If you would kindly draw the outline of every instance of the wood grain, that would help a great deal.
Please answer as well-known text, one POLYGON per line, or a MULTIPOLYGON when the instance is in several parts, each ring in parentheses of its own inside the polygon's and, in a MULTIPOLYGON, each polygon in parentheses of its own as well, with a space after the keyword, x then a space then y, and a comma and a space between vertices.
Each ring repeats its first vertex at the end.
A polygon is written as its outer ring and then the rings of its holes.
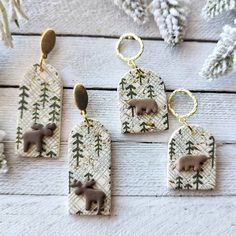
POLYGON ((132 197, 115 197, 113 202, 114 208, 112 217, 101 217, 72 216, 68 215, 66 201, 68 197, 56 196, 0 196, 1 205, 0 206, 1 213, 0 217, 1 225, 1 231, 6 232, 10 235, 29 235, 34 236, 39 235, 43 236, 54 235, 81 235, 85 236, 98 235, 114 236, 133 235, 141 236, 144 235, 180 235, 184 236, 195 235, 234 235, 236 228, 235 224, 236 218, 236 197, 220 197, 216 198, 208 197, 201 198, 197 197, 185 198, 187 197, 178 198, 174 197, 166 198, 154 198, 146 197, 142 198, 132 197))
MULTIPOLYGON (((194 93, 198 97, 199 105, 198 113, 193 116, 189 121, 191 123, 200 125, 210 130, 214 135, 218 143, 235 143, 235 138, 236 128, 235 124, 236 116, 236 103, 232 102, 236 100, 236 94, 194 93)), ((118 100, 118 96, 116 91, 103 91, 92 90, 88 91, 89 97, 88 114, 90 117, 98 120, 103 123, 111 135, 112 141, 125 141, 148 142, 167 142, 174 130, 176 130, 180 125, 177 120, 177 119, 170 115, 170 130, 161 132, 149 134, 121 134, 120 127, 118 100)), ((18 89, 16 88, 0 88, 0 129, 3 129, 7 131, 6 140, 15 141, 16 125, 16 117, 18 89)), ((79 111, 73 101, 72 89, 64 89, 64 93, 62 113, 62 141, 66 141, 71 128, 81 121, 81 116, 79 111)), ((191 109, 191 103, 187 103, 184 99, 179 101, 179 103, 175 105, 180 111, 185 113, 191 109)))
MULTIPOLYGON (((79 82, 88 88, 94 87, 99 88, 116 88, 123 75, 128 72, 129 68, 127 64, 121 61, 115 54, 115 44, 117 40, 113 39, 78 37, 58 37, 55 48, 49 56, 48 63, 53 65, 57 70, 63 79, 65 87, 73 87, 75 83, 79 82)), ((183 44, 181 48, 171 49, 167 48, 163 42, 152 40, 145 40, 145 52, 137 62, 140 67, 151 69, 160 76, 164 81, 167 89, 171 90, 183 86, 187 89, 193 90, 210 91, 236 91, 235 81, 236 71, 226 77, 210 82, 200 77, 198 74, 206 58, 213 50, 215 43, 187 42, 183 44)), ((0 72, 1 76, 0 85, 18 85, 24 74, 29 67, 39 61, 40 51, 39 45, 40 37, 36 36, 14 36, 14 42, 15 46, 14 51, 5 48, 0 44, 1 55, 0 60, 1 67, 0 72)), ((126 46, 126 51, 133 54, 137 51, 136 44, 130 44, 126 46)))
MULTIPOLYGON (((46 28, 50 27, 55 29, 57 33, 62 34, 85 35, 90 35, 97 36, 101 35, 110 36, 119 36, 126 32, 133 32, 143 37, 152 38, 159 38, 160 36, 159 31, 153 19, 148 23, 146 25, 140 26, 133 22, 133 20, 117 7, 113 4, 113 0, 100 0, 99 3, 96 1, 89 1, 85 0, 81 1, 71 0, 72 1, 60 0, 43 1, 31 0, 24 0, 24 7, 31 21, 23 23, 19 30, 17 27, 13 27, 13 31, 19 33, 37 33, 41 34, 46 28)), ((234 17, 233 13, 224 15, 208 22, 201 17, 201 10, 207 1, 203 0, 199 0, 197 1, 191 1, 191 11, 187 31, 185 38, 189 39, 214 40, 218 39, 223 26, 228 23, 233 24, 234 17)))
MULTIPOLYGON (((167 145, 155 143, 113 142, 112 145, 112 195, 133 196, 201 196, 212 195, 217 196, 236 195, 236 176, 235 172, 236 164, 235 156, 236 148, 236 144, 226 144, 222 146, 218 146, 217 155, 217 188, 213 191, 178 191, 168 190, 166 182, 167 180, 167 145)), ((8 174, 0 176, 0 194, 16 194, 57 195, 66 195, 68 191, 68 166, 67 143, 62 143, 61 148, 61 158, 57 160, 30 158, 19 158, 14 155, 14 143, 6 143, 6 153, 9 161, 10 169, 8 174)))

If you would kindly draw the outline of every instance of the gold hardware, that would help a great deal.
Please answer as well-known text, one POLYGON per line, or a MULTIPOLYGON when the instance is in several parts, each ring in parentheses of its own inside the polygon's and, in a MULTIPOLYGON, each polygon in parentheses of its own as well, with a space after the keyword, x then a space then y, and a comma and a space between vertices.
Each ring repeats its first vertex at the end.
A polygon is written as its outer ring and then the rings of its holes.
POLYGON ((193 115, 194 114, 195 114, 198 108, 198 103, 197 99, 189 90, 183 89, 175 89, 170 95, 168 99, 168 108, 169 110, 172 114, 174 116, 178 119, 179 122, 187 126, 194 135, 195 132, 192 127, 188 124, 187 119, 193 115), (192 110, 188 113, 187 114, 181 115, 175 111, 173 107, 172 108, 173 97, 178 93, 187 94, 193 101, 193 106, 192 110))
POLYGON ((121 35, 116 45, 116 53, 119 58, 124 61, 128 63, 128 65, 132 67, 134 69, 138 69, 137 65, 136 65, 135 61, 140 57, 144 50, 144 45, 141 39, 136 35, 132 33, 126 33, 122 35, 121 35), (138 52, 135 56, 131 57, 126 57, 122 54, 120 50, 121 50, 121 46, 124 40, 127 40, 125 39, 131 40, 135 40, 139 42, 140 48, 138 52))
POLYGON ((53 29, 47 29, 42 35, 40 44, 41 50, 41 55, 40 59, 39 66, 41 73, 43 70, 43 64, 44 64, 46 59, 47 59, 48 54, 51 52, 55 45, 56 39, 56 35, 53 29))

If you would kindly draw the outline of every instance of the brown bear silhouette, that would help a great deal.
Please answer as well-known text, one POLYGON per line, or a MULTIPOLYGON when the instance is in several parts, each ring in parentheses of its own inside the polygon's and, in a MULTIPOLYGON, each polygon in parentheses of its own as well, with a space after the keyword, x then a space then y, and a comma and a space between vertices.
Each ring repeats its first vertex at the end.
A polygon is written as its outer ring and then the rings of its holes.
POLYGON ((30 131, 28 131, 23 134, 24 148, 24 152, 27 152, 29 149, 31 144, 35 144, 38 152, 42 152, 42 143, 44 136, 46 136, 51 137, 53 134, 53 132, 56 128, 56 124, 54 123, 50 123, 45 126, 44 126, 41 124, 35 124, 31 126, 32 130, 30 131))
POLYGON ((209 159, 207 156, 203 155, 185 155, 183 156, 177 160, 176 161, 176 166, 179 171, 185 170, 183 171, 189 171, 192 167, 194 171, 199 171, 201 170, 201 166, 209 159))
POLYGON ((144 113, 149 114, 153 113, 157 113, 158 109, 158 106, 155 100, 153 99, 132 99, 128 101, 128 104, 131 106, 136 107, 136 114, 139 115, 143 115, 144 113))
POLYGON ((90 210, 92 202, 96 202, 98 205, 98 209, 97 214, 100 214, 101 212, 102 206, 103 208, 105 198, 106 196, 104 192, 100 190, 91 188, 96 184, 96 182, 93 178, 92 180, 88 181, 83 184, 79 181, 76 181, 71 185, 70 186, 77 189, 74 190, 75 194, 79 196, 79 195, 83 194, 84 195, 86 200, 86 204, 85 208, 86 210, 90 210))

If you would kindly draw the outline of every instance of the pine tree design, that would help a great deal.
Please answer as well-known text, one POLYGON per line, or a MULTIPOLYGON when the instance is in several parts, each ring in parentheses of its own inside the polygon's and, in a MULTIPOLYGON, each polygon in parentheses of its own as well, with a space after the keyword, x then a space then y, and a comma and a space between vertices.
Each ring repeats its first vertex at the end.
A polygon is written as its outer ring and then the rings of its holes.
POLYGON ((126 87, 126 90, 130 91, 127 93, 127 95, 131 100, 132 98, 133 100, 134 96, 138 95, 133 91, 137 88, 135 87, 131 84, 130 85, 126 87))
POLYGON ((150 84, 147 86, 147 93, 149 98, 153 99, 156 95, 154 93, 154 86, 150 84))
POLYGON ((77 159, 76 160, 76 166, 79 167, 80 159, 81 158, 85 157, 83 155, 83 149, 79 146, 83 144, 82 140, 83 136, 78 133, 76 133, 72 136, 73 140, 74 138, 73 145, 75 145, 75 148, 72 150, 73 154, 73 158, 77 159))
POLYGON ((135 107, 134 106, 130 106, 129 105, 128 110, 131 110, 131 116, 134 117, 135 116, 135 112, 133 111, 135 111, 135 107))
POLYGON ((129 133, 130 131, 129 122, 125 121, 122 125, 123 125, 124 133, 129 133))
POLYGON ((170 129, 169 128, 168 115, 168 113, 166 113, 163 117, 164 121, 163 124, 166 125, 166 130, 170 129))
POLYGON ((74 178, 73 176, 73 172, 69 171, 69 194, 71 191, 71 187, 70 187, 73 182, 74 178))
POLYGON ((16 139, 17 149, 19 149, 19 145, 22 144, 22 136, 23 132, 22 134, 22 128, 18 126, 17 128, 17 132, 16 135, 17 133, 16 139))
POLYGON ((175 154, 175 145, 176 147, 175 139, 172 139, 169 145, 170 145, 169 150, 170 160, 172 160, 172 158, 175 154))
POLYGON ((51 158, 55 158, 56 157, 56 153, 51 150, 47 153, 47 157, 48 156, 51 158))
POLYGON ((124 78, 122 78, 120 84, 123 91, 125 88, 126 83, 127 85, 126 80, 125 78, 124 78))
POLYGON ((186 150, 187 150, 189 155, 191 155, 193 150, 194 150, 194 145, 190 140, 186 143, 187 147, 186 150))
POLYGON ((197 191, 199 188, 199 184, 203 184, 204 183, 200 180, 204 177, 201 176, 199 171, 197 171, 197 173, 193 176, 193 180, 194 179, 196 180, 192 183, 195 184, 196 188, 197 191))
POLYGON ((45 104, 48 102, 49 96, 47 93, 49 92, 48 85, 48 83, 45 82, 41 83, 41 85, 42 87, 40 91, 43 93, 40 95, 40 100, 41 98, 40 102, 42 103, 43 107, 44 108, 45 108, 45 104))
POLYGON ((52 102, 51 106, 50 104, 51 111, 49 113, 49 117, 50 115, 49 121, 53 122, 53 123, 57 121, 59 121, 59 117, 60 113, 59 114, 60 106, 60 99, 57 97, 55 96, 51 98, 52 102))
POLYGON ((180 176, 179 175, 176 179, 176 189, 182 189, 183 182, 183 178, 180 176))
POLYGON ((146 122, 142 122, 140 125, 141 129, 141 132, 145 132, 148 131, 147 125, 148 126, 146 122))
POLYGON ((100 151, 102 151, 102 146, 101 141, 102 143, 101 136, 102 138, 101 134, 97 133, 99 134, 95 135, 95 150, 98 156, 100 156, 100 151))
POLYGON ((209 140, 212 142, 208 145, 211 147, 211 151, 210 149, 209 154, 212 160, 212 166, 211 164, 212 168, 214 167, 214 163, 215 149, 215 140, 213 136, 210 136, 209 140))
POLYGON ((139 81, 140 85, 142 85, 142 79, 146 78, 145 77, 144 72, 140 71, 137 72, 137 77, 136 77, 139 81))
POLYGON ((29 91, 29 88, 24 85, 25 86, 22 86, 18 89, 21 91, 19 95, 20 98, 18 110, 20 110, 20 117, 22 120, 24 112, 25 111, 29 109, 27 107, 28 103, 26 100, 29 96, 27 92, 29 91))
POLYGON ((40 104, 37 102, 33 104, 33 108, 32 119, 34 122, 35 123, 37 123, 39 119, 40 104))
POLYGON ((184 188, 188 190, 192 189, 192 185, 188 183, 185 185, 184 184, 184 188))
POLYGON ((83 176, 88 179, 86 180, 90 180, 93 176, 92 174, 88 172, 89 173, 87 173, 83 176))
POLYGON ((75 213, 78 215, 83 215, 83 212, 80 210, 75 213))

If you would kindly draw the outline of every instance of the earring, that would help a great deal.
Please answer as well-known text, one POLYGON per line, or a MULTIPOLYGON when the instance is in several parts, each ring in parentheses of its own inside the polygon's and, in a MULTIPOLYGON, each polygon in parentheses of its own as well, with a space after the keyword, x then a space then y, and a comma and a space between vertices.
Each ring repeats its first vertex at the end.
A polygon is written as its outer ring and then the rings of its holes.
POLYGON ((153 72, 147 69, 142 69, 137 66, 135 62, 141 55, 145 49, 142 41, 139 37, 132 33, 128 33, 122 35, 119 39, 116 46, 116 53, 119 58, 127 63, 132 69, 122 77, 118 87, 119 101, 120 109, 121 129, 123 133, 156 132, 169 129, 168 117, 167 102, 164 82, 162 81, 160 77, 153 72), (140 49, 136 56, 130 57, 126 57, 120 52, 122 43, 127 39, 130 40, 132 39, 137 41, 140 45, 140 49))
POLYGON ((56 37, 55 33, 52 29, 48 29, 42 36, 41 43, 41 56, 39 64, 33 65, 26 73, 23 80, 21 81, 19 89, 18 114, 16 140, 16 153, 21 156, 30 157, 44 157, 57 158, 59 155, 60 137, 61 112, 63 85, 62 80, 59 78, 58 73, 55 68, 50 65, 45 63, 49 53, 51 52, 54 47, 56 41, 56 37))
POLYGON ((206 129, 197 125, 189 125, 186 120, 197 111, 198 105, 197 99, 190 91, 183 89, 177 89, 169 96, 168 103, 169 110, 183 125, 174 132, 169 140, 168 149, 168 186, 173 189, 201 190, 214 189, 216 178, 216 148, 214 136, 206 129), (172 106, 172 103, 174 96, 179 93, 183 93, 188 95, 193 100, 194 106, 192 110, 187 114, 181 115, 176 112, 172 106))
POLYGON ((110 136, 105 128, 100 122, 90 118, 88 118, 86 110, 88 103, 88 95, 85 87, 80 84, 74 86, 73 94, 75 103, 81 112, 84 120, 73 128, 69 136, 68 144, 69 166, 69 211, 71 214, 88 215, 95 215, 99 214, 104 215, 110 215, 111 203, 111 141, 110 136))

